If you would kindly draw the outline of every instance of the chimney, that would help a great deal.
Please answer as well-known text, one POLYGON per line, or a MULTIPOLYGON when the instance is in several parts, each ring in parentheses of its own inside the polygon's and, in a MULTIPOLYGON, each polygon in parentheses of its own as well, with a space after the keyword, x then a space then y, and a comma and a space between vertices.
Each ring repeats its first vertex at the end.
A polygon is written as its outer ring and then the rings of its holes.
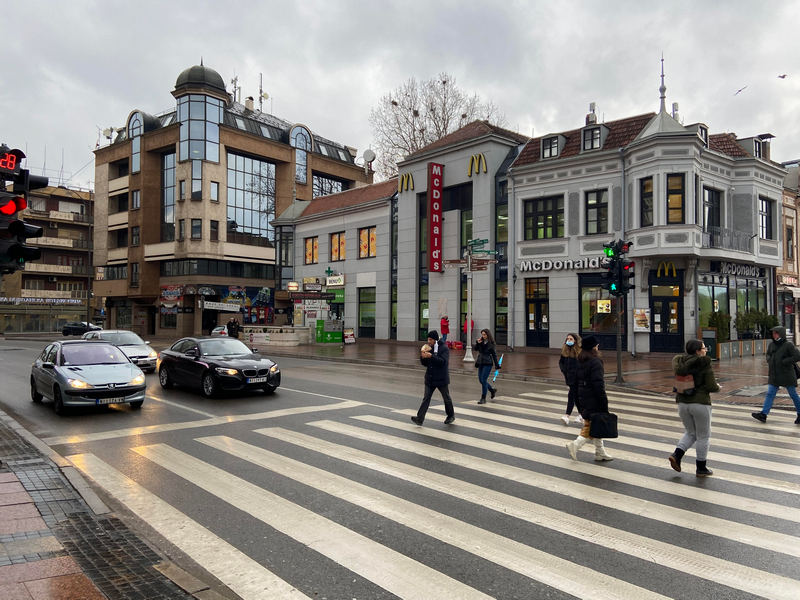
POLYGON ((591 125, 597 123, 597 118, 595 112, 595 108, 596 106, 594 102, 591 102, 589 106, 589 112, 586 116, 586 125, 591 125))
POLYGON ((250 111, 254 111, 254 99, 252 96, 248 96, 245 100, 245 108, 250 111))

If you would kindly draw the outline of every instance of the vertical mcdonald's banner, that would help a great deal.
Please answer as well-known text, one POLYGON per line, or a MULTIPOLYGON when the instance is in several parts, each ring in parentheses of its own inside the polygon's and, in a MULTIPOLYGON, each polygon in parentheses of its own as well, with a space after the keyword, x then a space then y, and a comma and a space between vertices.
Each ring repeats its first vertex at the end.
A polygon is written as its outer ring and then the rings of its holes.
POLYGON ((428 272, 443 272, 442 249, 442 212, 443 174, 444 164, 428 163, 428 242, 427 246, 428 252, 428 272))

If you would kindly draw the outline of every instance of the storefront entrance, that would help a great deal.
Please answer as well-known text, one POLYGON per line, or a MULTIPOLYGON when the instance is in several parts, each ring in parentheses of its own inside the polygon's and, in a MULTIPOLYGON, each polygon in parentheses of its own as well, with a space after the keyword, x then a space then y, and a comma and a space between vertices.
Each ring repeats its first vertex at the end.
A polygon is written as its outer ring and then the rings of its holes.
POLYGON ((676 270, 673 266, 671 271, 667 269, 655 271, 651 270, 649 276, 651 321, 650 346, 650 352, 660 352, 679 353, 683 351, 684 341, 683 312, 683 270, 676 270))
POLYGON ((549 286, 547 278, 525 279, 526 297, 526 347, 549 347, 549 327, 550 323, 549 312, 549 286))

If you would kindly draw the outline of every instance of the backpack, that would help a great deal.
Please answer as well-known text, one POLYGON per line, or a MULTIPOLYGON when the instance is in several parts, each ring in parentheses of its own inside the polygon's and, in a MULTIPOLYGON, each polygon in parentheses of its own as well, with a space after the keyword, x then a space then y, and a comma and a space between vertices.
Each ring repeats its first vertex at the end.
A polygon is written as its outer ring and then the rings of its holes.
POLYGON ((674 379, 673 392, 675 392, 689 397, 695 393, 695 384, 693 375, 689 374, 687 375, 676 375, 674 379))

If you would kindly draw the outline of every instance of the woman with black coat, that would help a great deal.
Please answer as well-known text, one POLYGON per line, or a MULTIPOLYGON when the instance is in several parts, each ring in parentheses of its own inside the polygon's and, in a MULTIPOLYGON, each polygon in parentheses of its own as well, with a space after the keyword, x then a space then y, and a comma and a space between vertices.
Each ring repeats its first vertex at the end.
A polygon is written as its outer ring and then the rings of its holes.
POLYGON ((595 337, 590 335, 583 339, 581 352, 578 357, 578 404, 581 415, 584 420, 583 427, 576 439, 565 444, 572 460, 577 460, 577 454, 580 448, 591 439, 595 447, 595 461, 610 461, 614 458, 607 453, 601 438, 591 438, 590 433, 590 425, 593 415, 597 413, 608 412, 608 400, 605 388, 603 363, 600 359, 598 347, 599 343, 595 337))
POLYGON ((493 400, 498 390, 489 384, 488 378, 493 367, 497 369, 501 368, 497 356, 495 348, 495 341, 489 329, 481 329, 481 336, 473 346, 473 350, 477 353, 477 357, 475 361, 475 366, 478 370, 478 378, 482 388, 482 394, 477 404, 482 404, 486 403, 486 394, 488 390, 493 400))
MULTIPOLYGON (((577 377, 578 361, 581 345, 581 338, 577 334, 569 333, 566 337, 564 344, 562 346, 561 355, 559 359, 559 367, 565 379, 565 382, 569 389, 568 396, 568 400, 565 414, 560 417, 564 424, 569 426, 569 419, 576 404, 578 399, 578 382, 577 377)), ((580 409, 578 409, 578 414, 575 420, 576 423, 582 423, 583 421, 580 415, 580 409)))

